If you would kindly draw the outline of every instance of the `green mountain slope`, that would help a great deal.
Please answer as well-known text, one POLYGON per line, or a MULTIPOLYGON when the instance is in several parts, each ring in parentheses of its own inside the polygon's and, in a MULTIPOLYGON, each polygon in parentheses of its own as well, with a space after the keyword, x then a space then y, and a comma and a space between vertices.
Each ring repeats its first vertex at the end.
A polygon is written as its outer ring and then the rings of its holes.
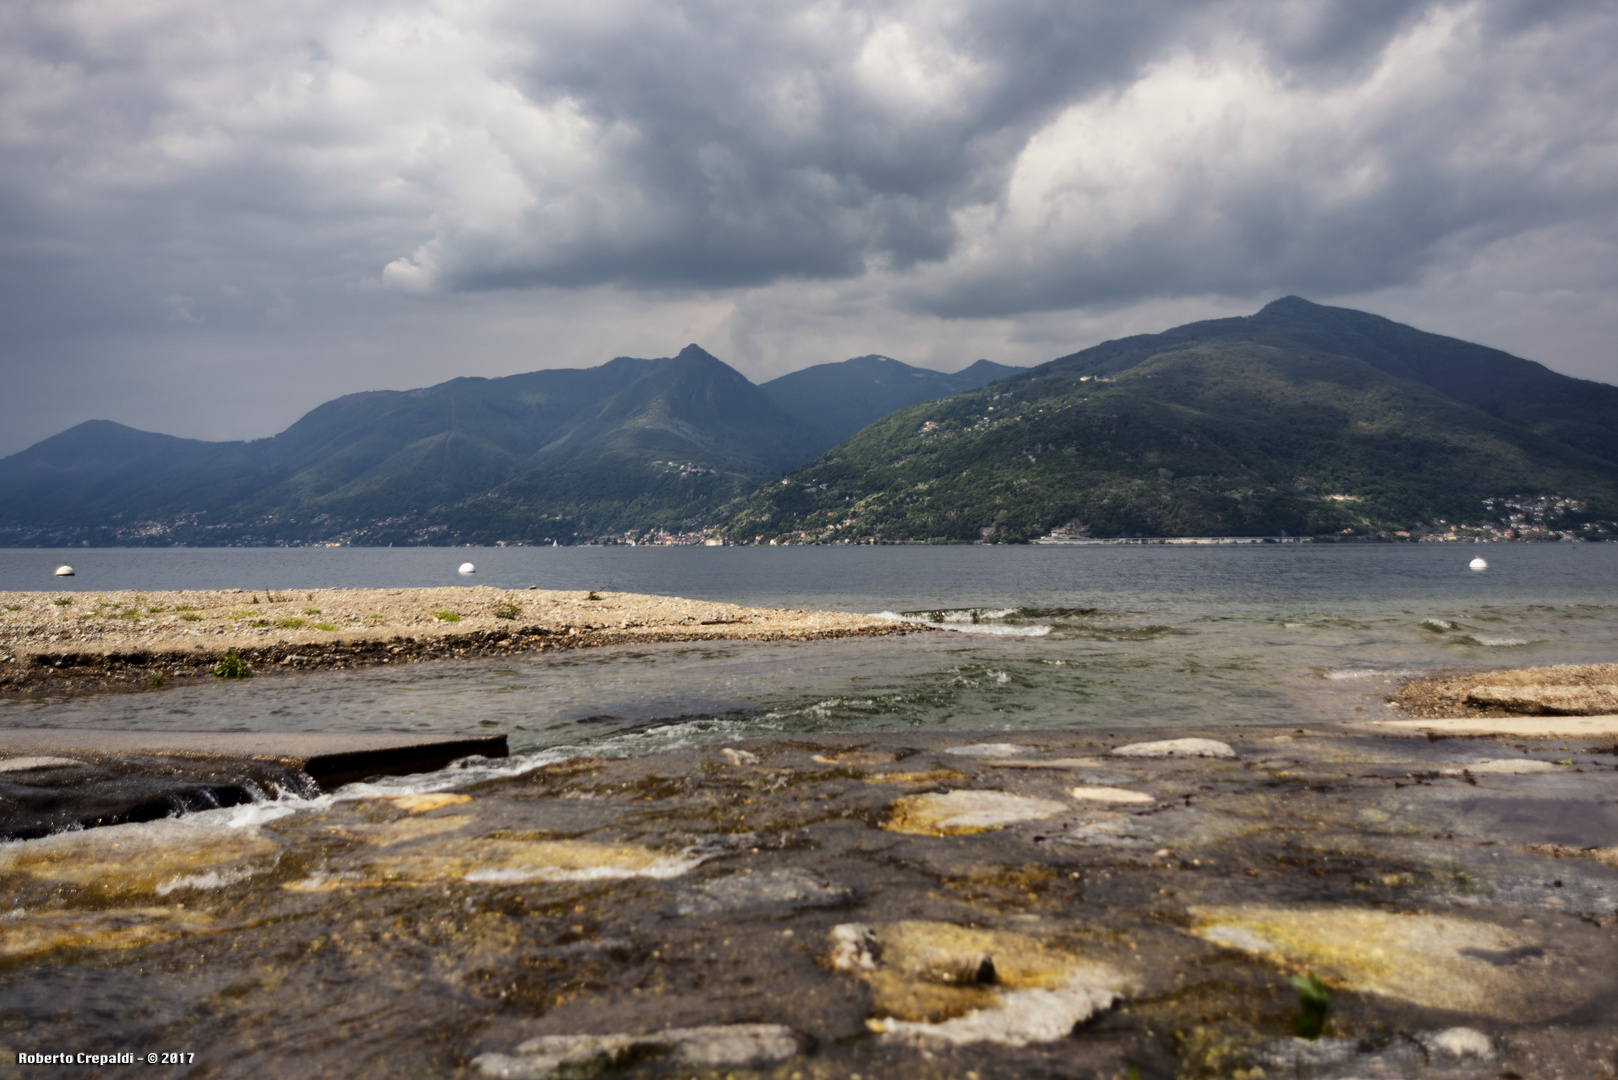
POLYGON ((694 345, 674 357, 654 360, 620 358, 593 369, 540 371, 501 379, 459 379, 415 391, 358 393, 322 405, 273 438, 251 442, 209 443, 146 433, 103 421, 88 422, 0 462, 0 543, 293 543, 340 539, 371 544, 571 540, 636 529, 684 530, 718 521, 727 504, 825 448, 824 436, 785 413, 745 377, 694 345))
POLYGON ((831 448, 867 425, 903 407, 974 389, 1023 370, 982 359, 958 372, 948 374, 909 365, 885 356, 869 355, 836 363, 811 366, 764 383, 760 387, 781 409, 820 433, 824 443, 816 452, 831 448))
POLYGON ((1566 498, 1558 524, 1569 528, 1618 515, 1618 467, 1557 437, 1573 429, 1583 447, 1599 447, 1611 435, 1599 402, 1611 388, 1555 375, 1537 364, 1291 297, 1249 319, 1223 320, 1097 346, 976 391, 899 411, 752 497, 726 528, 733 539, 800 542, 912 542, 1021 541, 1058 531, 1076 536, 1395 534, 1444 522, 1479 522, 1491 516, 1484 499, 1548 496, 1566 498), (1514 393, 1477 391, 1457 369, 1482 352, 1486 385, 1515 385, 1514 393), (1554 408, 1572 383, 1597 403, 1567 422, 1554 408), (1377 331, 1373 349, 1362 335, 1336 332, 1345 324, 1377 331), (1443 392, 1459 381, 1477 403, 1443 392))

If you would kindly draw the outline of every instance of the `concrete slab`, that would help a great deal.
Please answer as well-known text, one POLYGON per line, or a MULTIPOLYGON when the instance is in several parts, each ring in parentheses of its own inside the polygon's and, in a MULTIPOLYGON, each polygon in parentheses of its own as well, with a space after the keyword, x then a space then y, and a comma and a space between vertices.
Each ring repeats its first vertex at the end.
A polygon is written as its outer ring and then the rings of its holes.
POLYGON ((0 755, 53 755, 86 754, 101 757, 132 755, 211 759, 242 759, 279 764, 306 773, 324 790, 374 775, 402 775, 436 770, 459 758, 475 755, 496 758, 509 756, 506 734, 428 733, 357 733, 142 731, 66 728, 0 729, 0 755))

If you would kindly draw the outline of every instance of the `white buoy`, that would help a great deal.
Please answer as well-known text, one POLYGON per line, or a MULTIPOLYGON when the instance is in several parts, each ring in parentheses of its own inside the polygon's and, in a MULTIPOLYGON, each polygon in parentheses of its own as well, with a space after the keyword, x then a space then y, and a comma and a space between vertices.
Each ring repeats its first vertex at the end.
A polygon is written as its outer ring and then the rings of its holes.
POLYGON ((1474 557, 1469 564, 1469 568, 1474 571, 1482 571, 1488 568, 1487 562, 1481 557, 1474 557))
POLYGON ((464 574, 471 574, 477 572, 474 564, 470 562, 463 562, 459 568, 459 573, 464 574))
POLYGON ((64 577, 75 576, 75 571, 72 566, 64 564, 65 565, 58 566, 54 572, 55 576, 64 577))

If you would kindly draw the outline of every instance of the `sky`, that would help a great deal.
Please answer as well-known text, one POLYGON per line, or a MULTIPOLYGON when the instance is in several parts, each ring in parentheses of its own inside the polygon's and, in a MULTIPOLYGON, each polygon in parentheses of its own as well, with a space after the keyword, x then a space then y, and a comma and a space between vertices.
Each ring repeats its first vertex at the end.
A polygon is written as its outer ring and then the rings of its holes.
POLYGON ((198 439, 262 438, 337 394, 673 353, 695 341, 755 380, 871 352, 949 371, 981 358, 1028 366, 1118 336, 1255 310, 1282 294, 1348 306, 1511 351, 1577 377, 1618 381, 1618 0, 1157 0, 927 0, 920 2, 649 0, 284 0, 264 5, 191 0, 9 0, 0 18, 0 455, 95 417, 198 439))

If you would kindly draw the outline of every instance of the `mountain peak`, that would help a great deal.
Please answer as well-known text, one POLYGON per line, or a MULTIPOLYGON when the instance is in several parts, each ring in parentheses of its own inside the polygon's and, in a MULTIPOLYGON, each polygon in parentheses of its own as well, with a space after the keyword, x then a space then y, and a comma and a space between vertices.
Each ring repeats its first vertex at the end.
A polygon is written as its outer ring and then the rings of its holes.
POLYGON ((1288 295, 1272 301, 1265 305, 1257 314, 1262 315, 1312 313, 1323 310, 1323 306, 1312 302, 1296 295, 1288 295))

